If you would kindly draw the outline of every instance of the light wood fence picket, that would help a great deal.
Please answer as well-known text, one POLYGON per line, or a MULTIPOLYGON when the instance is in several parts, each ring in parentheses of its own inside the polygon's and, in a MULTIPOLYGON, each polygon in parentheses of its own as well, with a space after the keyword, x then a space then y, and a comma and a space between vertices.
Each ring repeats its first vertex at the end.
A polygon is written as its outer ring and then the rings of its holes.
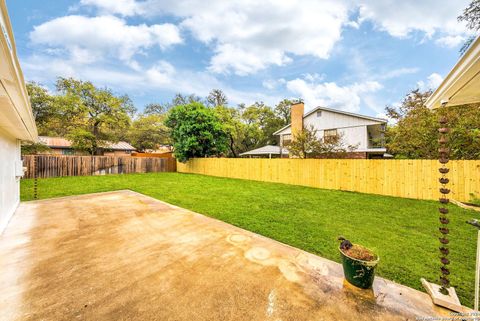
MULTIPOLYGON (((177 163, 177 172, 192 173, 215 176, 307 186, 319 188, 360 192, 418 199, 439 199, 439 164, 437 160, 369 160, 347 159, 261 159, 217 158, 198 158, 189 160, 186 164, 177 163)), ((480 161, 474 160, 456 160, 448 162, 450 183, 448 187, 452 190, 451 198, 461 201, 470 201, 473 195, 480 198, 480 161)))

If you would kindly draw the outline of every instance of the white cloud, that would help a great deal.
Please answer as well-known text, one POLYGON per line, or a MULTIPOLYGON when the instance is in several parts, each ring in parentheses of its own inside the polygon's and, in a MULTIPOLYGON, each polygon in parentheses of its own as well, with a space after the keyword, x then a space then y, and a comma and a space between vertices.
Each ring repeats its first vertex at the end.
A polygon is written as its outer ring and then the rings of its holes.
POLYGON ((177 70, 173 65, 166 61, 159 61, 152 66, 135 70, 114 68, 101 64, 83 65, 69 59, 53 58, 48 55, 33 55, 23 61, 22 68, 28 80, 51 85, 53 80, 57 77, 74 77, 78 79, 91 81, 99 87, 105 86, 113 89, 119 93, 135 93, 135 95, 150 95, 154 96, 161 92, 191 94, 206 97, 213 88, 218 88, 223 90, 232 104, 244 103, 248 105, 256 101, 262 101, 272 106, 284 97, 269 95, 261 92, 237 90, 220 81, 213 75, 207 72, 197 72, 186 70, 177 70))
POLYGON ((102 12, 119 14, 125 16, 130 16, 138 14, 143 14, 145 13, 142 9, 140 5, 134 0, 80 0, 80 4, 86 6, 95 6, 99 8, 102 12))
POLYGON ((372 21, 380 30, 384 30, 394 37, 406 37, 415 31, 420 31, 431 37, 437 32, 445 33, 451 35, 457 35, 465 32, 465 26, 458 22, 456 18, 468 4, 471 0, 457 0, 451 1, 425 0, 420 1, 414 0, 406 0, 402 1, 392 0, 360 0, 359 21, 361 22, 367 20, 372 21))
POLYGON ((249 49, 238 47, 228 44, 221 44, 215 50, 215 55, 211 58, 211 63, 208 69, 215 73, 225 73, 232 69, 238 75, 245 76, 256 72, 257 71, 265 68, 266 60, 269 64, 281 66, 292 61, 290 58, 280 51, 274 50, 261 50, 258 52, 253 52, 250 47, 249 49))
POLYGON ((449 48, 453 48, 456 47, 465 42, 466 38, 465 36, 459 35, 453 35, 448 36, 444 36, 437 39, 436 39, 435 43, 436 43, 441 46, 449 48))
POLYGON ((417 82, 417 85, 419 89, 423 91, 431 89, 435 89, 442 83, 443 79, 443 78, 440 74, 436 73, 432 73, 432 74, 428 76, 426 81, 421 80, 417 82))
POLYGON ((375 81, 368 81, 361 83, 357 83, 347 86, 340 86, 333 82, 326 82, 320 83, 310 82, 300 78, 296 78, 287 82, 287 86, 288 90, 304 99, 306 105, 312 108, 318 106, 330 107, 352 112, 359 112, 362 99, 362 95, 367 95, 375 92, 382 88, 381 84, 375 81))
POLYGON ((210 0, 206 6, 204 0, 180 0, 174 1, 152 0, 137 1, 133 0, 81 0, 81 4, 96 7, 102 12, 127 16, 141 15, 148 17, 169 15, 180 18, 182 28, 191 32, 196 39, 212 47, 213 53, 210 62, 209 70, 216 73, 234 72, 239 75, 249 75, 273 65, 280 66, 290 63, 295 55, 307 55, 326 60, 330 55, 335 44, 340 40, 343 27, 358 28, 362 22, 371 21, 378 29, 388 32, 391 36, 404 38, 409 36, 414 32, 420 32, 428 38, 438 35, 437 43, 441 46, 458 44, 465 33, 465 26, 456 20, 456 16, 466 7, 470 0, 445 1, 439 4, 437 0, 406 0, 402 1, 390 0, 312 0, 282 1, 268 0, 264 1, 250 0, 210 0), (358 10, 359 15, 357 22, 350 20, 350 15, 358 10))
POLYGON ((180 26, 200 41, 212 47, 213 51, 209 70, 216 73, 224 73, 233 72, 239 75, 248 75, 273 65, 282 66, 292 61, 292 55, 309 55, 322 59, 328 58, 335 44, 341 37, 342 25, 348 22, 348 6, 341 1, 327 0, 280 1, 236 0, 232 1, 210 0, 207 6, 204 0, 173 1, 151 0, 133 3, 125 0, 120 4, 112 1, 83 0, 83 4, 96 6, 102 10, 109 10, 113 14, 131 15, 140 14, 147 16, 169 15, 181 18, 180 26))
POLYGON ((270 90, 273 90, 286 83, 286 80, 283 78, 279 78, 281 79, 267 79, 262 82, 262 86, 270 90))
MULTIPOLYGON (((63 76, 73 76, 83 79, 90 79, 100 84, 141 91, 167 90, 174 92, 194 93, 203 96, 212 88, 222 88, 233 102, 252 102, 259 99, 272 104, 278 97, 257 92, 249 93, 235 90, 221 82, 216 74, 234 73, 242 76, 254 74, 271 66, 285 66, 301 56, 309 56, 315 59, 328 59, 332 54, 335 44, 341 40, 343 28, 359 28, 366 20, 395 37, 410 37, 418 32, 442 46, 452 46, 464 37, 464 26, 456 21, 456 17, 470 0, 449 1, 440 5, 434 0, 417 1, 369 0, 291 0, 287 1, 269 0, 211 0, 207 3, 200 0, 178 0, 174 1, 152 0, 79 0, 82 7, 97 8, 87 12, 99 14, 95 17, 72 15, 53 19, 35 27, 29 36, 37 54, 25 60, 30 79, 63 76), (150 66, 140 62, 139 55, 147 55, 152 48, 166 49, 182 42, 187 33, 205 45, 210 56, 206 71, 197 72, 177 69, 160 57, 158 62, 150 66), (176 23, 130 25, 126 19, 133 16, 150 21, 164 17, 176 23), (355 17, 358 10, 358 21, 351 21, 352 13, 355 17)), ((320 104, 357 112, 360 105, 376 110, 375 94, 382 86, 381 81, 419 72, 417 68, 402 68, 387 70, 369 68, 353 54, 348 61, 351 77, 345 77, 351 85, 341 86, 334 82, 325 82, 322 75, 311 73, 289 81, 282 79, 265 79, 262 87, 273 90, 285 85, 293 93, 301 96, 312 106, 320 104), (353 82, 358 79, 369 79, 363 82, 353 82)), ((437 74, 433 74, 418 84, 434 87, 441 77, 437 74)), ((291 77, 291 70, 285 68, 287 74, 291 77)))
POLYGON ((413 74, 417 73, 419 70, 420 69, 415 67, 413 68, 409 68, 401 67, 403 68, 394 69, 387 72, 381 75, 380 76, 379 78, 384 80, 396 78, 404 75, 413 74))
POLYGON ((132 60, 135 55, 155 46, 164 49, 183 42, 178 29, 174 24, 156 24, 149 26, 144 24, 136 25, 128 25, 125 20, 112 16, 87 17, 75 15, 71 15, 54 19, 34 27, 34 29, 30 34, 30 39, 33 44, 46 46, 48 50, 57 50, 61 53, 65 52, 69 54, 70 59, 78 63, 88 64, 110 57, 117 58, 125 62, 135 69, 138 69, 138 63, 132 60))
POLYGON ((148 69, 145 73, 147 78, 150 83, 159 86, 165 85, 171 83, 173 77, 175 73, 175 68, 169 63, 165 61, 160 61, 152 67, 148 69))
POLYGON ((307 73, 302 75, 304 79, 310 82, 318 81, 322 81, 325 77, 325 74, 311 73, 307 73))

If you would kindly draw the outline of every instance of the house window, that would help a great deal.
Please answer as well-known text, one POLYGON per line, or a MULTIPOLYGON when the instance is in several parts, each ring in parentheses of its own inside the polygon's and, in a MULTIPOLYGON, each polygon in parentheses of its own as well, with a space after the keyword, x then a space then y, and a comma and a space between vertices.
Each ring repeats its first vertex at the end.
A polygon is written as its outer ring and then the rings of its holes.
POLYGON ((322 111, 317 111, 316 113, 317 117, 321 117, 322 113, 322 111))
POLYGON ((62 149, 62 154, 65 155, 74 155, 74 150, 72 149, 62 149))
POLYGON ((324 142, 326 143, 330 143, 335 142, 336 138, 337 140, 338 134, 337 129, 327 129, 329 130, 324 130, 324 142))
POLYGON ((290 144, 292 140, 292 135, 290 134, 284 134, 282 137, 282 145, 285 146, 290 144))

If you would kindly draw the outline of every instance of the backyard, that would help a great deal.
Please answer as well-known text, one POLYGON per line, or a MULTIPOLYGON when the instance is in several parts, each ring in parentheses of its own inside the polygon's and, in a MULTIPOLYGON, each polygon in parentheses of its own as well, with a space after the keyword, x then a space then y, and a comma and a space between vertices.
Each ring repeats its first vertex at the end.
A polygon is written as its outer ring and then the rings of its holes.
MULTIPOLYGON (((169 173, 141 174, 50 178, 38 180, 38 198, 41 199, 116 190, 129 189, 220 220, 338 262, 339 258, 337 237, 341 235, 375 250, 381 258, 378 275, 422 291, 420 277, 435 281, 438 276, 438 219, 436 202, 407 199, 279 184, 213 177, 191 174, 169 173)), ((451 281, 463 305, 473 306, 476 230, 464 222, 477 214, 451 205, 451 281)), ((33 200, 33 179, 24 179, 21 184, 21 201, 33 200)))

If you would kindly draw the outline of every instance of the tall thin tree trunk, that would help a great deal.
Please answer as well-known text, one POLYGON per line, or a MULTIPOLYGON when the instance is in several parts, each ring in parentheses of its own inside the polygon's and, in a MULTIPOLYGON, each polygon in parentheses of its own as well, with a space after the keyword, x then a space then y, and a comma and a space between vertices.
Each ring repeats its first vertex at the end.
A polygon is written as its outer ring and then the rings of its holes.
POLYGON ((229 135, 230 141, 230 149, 232 153, 234 158, 238 157, 237 156, 237 154, 234 149, 234 140, 232 135, 231 134, 229 135))

